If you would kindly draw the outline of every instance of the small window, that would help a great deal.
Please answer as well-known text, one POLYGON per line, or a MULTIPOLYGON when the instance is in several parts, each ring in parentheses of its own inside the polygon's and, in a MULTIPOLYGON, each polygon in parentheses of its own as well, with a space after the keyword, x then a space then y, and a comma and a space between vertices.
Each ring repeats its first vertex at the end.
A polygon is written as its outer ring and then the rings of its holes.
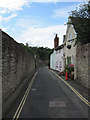
POLYGON ((75 62, 75 58, 76 57, 72 56, 72 64, 76 63, 75 62))

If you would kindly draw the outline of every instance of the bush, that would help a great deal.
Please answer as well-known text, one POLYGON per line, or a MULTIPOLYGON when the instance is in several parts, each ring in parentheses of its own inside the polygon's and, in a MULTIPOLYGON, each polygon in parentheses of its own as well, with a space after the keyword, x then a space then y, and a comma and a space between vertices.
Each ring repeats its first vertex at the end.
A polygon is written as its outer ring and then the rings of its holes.
POLYGON ((71 74, 72 71, 74 71, 74 66, 75 65, 72 64, 68 65, 68 70, 71 74))

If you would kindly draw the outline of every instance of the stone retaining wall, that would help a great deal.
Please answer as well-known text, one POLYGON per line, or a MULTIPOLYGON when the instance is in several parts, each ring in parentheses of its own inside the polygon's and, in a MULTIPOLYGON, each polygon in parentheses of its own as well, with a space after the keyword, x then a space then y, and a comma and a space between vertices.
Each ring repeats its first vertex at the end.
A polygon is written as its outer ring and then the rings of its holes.
POLYGON ((2 32, 0 28, 0 120, 1 120, 2 116, 2 32))
POLYGON ((24 47, 20 44, 15 41, 14 39, 4 32, 2 32, 2 96, 3 108, 3 112, 5 111, 4 107, 6 102, 18 87, 25 79, 35 68, 35 60, 33 55, 24 47))

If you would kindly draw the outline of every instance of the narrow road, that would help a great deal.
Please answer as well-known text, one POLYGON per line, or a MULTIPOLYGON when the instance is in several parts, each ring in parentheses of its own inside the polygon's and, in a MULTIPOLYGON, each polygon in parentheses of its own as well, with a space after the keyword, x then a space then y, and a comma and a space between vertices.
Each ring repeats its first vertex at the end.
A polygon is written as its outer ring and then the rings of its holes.
POLYGON ((52 72, 46 67, 43 67, 38 70, 36 75, 33 79, 33 83, 30 86, 30 91, 28 93, 26 101, 25 100, 22 106, 19 110, 17 114, 18 118, 88 118, 88 107, 73 91, 61 80, 52 72))

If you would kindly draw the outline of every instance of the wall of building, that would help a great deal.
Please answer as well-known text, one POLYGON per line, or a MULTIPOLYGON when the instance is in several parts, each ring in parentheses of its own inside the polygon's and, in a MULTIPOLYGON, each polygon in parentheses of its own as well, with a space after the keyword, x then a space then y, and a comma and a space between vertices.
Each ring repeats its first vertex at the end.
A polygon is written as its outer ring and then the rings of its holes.
POLYGON ((0 120, 2 117, 2 32, 0 28, 0 120))
POLYGON ((56 70, 60 72, 62 72, 64 70, 63 61, 63 49, 60 49, 56 51, 56 62, 55 60, 56 66, 56 70))
MULTIPOLYGON (((69 26, 68 29, 67 33, 66 34, 66 48, 65 53, 65 57, 66 59, 68 55, 69 56, 71 57, 71 62, 72 60, 72 55, 75 59, 76 55, 76 46, 74 46, 75 42, 75 40, 70 41, 72 42, 67 41, 70 40, 70 36, 69 36, 71 32, 72 34, 72 39, 76 38, 75 30, 74 29, 72 25, 67 25, 69 26), (69 50, 67 47, 68 44, 72 45, 71 46, 71 48, 69 50)), ((67 60, 66 61, 67 63, 67 60)))
MULTIPOLYGON (((33 55, 25 48, 20 44, 18 43, 12 38, 8 35, 6 33, 2 32, 2 98, 3 106, 5 106, 5 104, 4 104, 9 98, 12 94, 25 79, 35 68, 35 60, 33 55)), ((3 108, 4 110, 4 107, 3 108)))
POLYGON ((90 81, 89 83, 90 79, 89 74, 90 64, 89 66, 90 58, 90 51, 89 53, 90 49, 90 43, 86 44, 82 46, 77 47, 77 56, 76 61, 77 69, 77 73, 78 81, 84 85, 85 86, 89 88, 90 88, 90 81))
MULTIPOLYGON (((65 55, 63 59, 64 59, 65 62, 65 59, 66 59, 66 66, 69 63, 67 62, 67 57, 71 57, 71 64, 74 64, 74 79, 76 79, 77 77, 76 73, 77 71, 76 71, 76 49, 77 49, 77 45, 75 45, 75 39, 74 38, 76 38, 76 33, 74 29, 73 25, 70 24, 68 24, 68 26, 67 26, 67 32, 66 31, 65 44, 63 49, 63 53, 65 55), (69 41, 70 40, 70 34, 72 33, 72 38, 71 39, 74 39, 74 40, 72 40, 71 42, 69 41), (69 49, 67 47, 68 44, 71 45, 71 48, 69 49), (75 45, 75 46, 74 45, 75 45)), ((65 63, 64 64, 65 65, 65 63)))
POLYGON ((52 54, 50 56, 50 68, 55 70, 56 68, 56 51, 54 50, 52 54))

